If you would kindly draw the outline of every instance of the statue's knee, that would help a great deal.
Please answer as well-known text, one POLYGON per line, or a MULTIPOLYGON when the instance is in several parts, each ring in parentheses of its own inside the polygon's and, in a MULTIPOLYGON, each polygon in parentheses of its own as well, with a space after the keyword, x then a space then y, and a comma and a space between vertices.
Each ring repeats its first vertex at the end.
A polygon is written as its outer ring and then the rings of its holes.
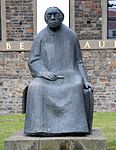
POLYGON ((41 80, 39 79, 33 79, 30 84, 29 87, 29 89, 35 89, 33 90, 38 89, 40 88, 42 84, 41 85, 41 80))

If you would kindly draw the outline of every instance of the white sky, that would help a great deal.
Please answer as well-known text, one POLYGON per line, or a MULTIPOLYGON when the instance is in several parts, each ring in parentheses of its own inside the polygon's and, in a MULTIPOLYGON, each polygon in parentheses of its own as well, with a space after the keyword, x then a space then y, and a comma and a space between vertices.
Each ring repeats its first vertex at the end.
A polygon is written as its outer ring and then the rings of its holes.
POLYGON ((64 16, 64 21, 63 23, 68 26, 69 26, 69 0, 37 0, 37 33, 46 26, 46 24, 44 20, 44 14, 47 8, 50 7, 55 6, 59 8, 63 11, 65 18, 64 16))

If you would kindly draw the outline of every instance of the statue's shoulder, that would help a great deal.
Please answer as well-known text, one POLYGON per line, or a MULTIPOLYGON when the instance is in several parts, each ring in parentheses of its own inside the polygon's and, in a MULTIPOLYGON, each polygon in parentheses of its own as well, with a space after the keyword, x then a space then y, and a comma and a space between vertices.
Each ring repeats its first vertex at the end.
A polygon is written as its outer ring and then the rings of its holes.
POLYGON ((45 34, 47 30, 47 27, 43 28, 35 37, 35 39, 41 40, 42 39, 45 37, 45 34))
POLYGON ((66 33, 72 38, 77 39, 77 34, 70 28, 63 24, 63 27, 66 33))

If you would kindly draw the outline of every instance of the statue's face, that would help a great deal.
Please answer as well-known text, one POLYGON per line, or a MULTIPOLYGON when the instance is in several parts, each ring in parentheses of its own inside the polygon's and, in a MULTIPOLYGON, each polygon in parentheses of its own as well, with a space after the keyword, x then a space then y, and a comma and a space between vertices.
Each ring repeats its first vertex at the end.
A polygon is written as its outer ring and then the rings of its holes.
POLYGON ((57 28, 61 26, 62 22, 62 15, 59 11, 59 10, 55 8, 51 8, 47 11, 46 16, 46 23, 47 23, 49 28, 57 28))

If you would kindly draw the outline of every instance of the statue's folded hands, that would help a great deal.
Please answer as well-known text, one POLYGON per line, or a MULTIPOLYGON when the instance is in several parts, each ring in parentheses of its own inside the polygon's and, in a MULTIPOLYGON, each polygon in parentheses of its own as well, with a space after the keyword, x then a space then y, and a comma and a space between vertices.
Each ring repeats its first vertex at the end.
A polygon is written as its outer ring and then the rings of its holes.
POLYGON ((43 73, 42 71, 38 77, 48 79, 46 80, 55 81, 58 79, 64 79, 64 76, 60 75, 57 75, 52 72, 48 71, 44 71, 43 73))
POLYGON ((57 76, 52 72, 48 71, 43 71, 45 72, 41 72, 39 76, 40 78, 44 78, 48 80, 53 81, 57 80, 57 76))

